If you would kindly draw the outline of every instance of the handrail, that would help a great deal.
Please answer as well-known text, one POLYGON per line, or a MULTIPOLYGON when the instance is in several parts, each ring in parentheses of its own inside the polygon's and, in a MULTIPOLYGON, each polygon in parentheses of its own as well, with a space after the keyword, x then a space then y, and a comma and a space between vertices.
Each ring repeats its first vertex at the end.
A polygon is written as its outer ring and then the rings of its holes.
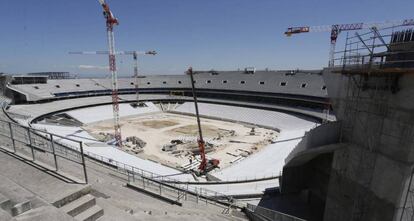
POLYGON ((22 125, 15 122, 5 121, 7 120, 0 119, 0 122, 6 123, 10 123, 19 127, 32 130, 34 131, 38 131, 39 132, 44 133, 55 136, 56 137, 62 138, 68 140, 78 143, 80 143, 82 142, 71 138, 68 138, 61 135, 49 132, 39 129, 22 125))
POLYGON ((89 156, 88 157, 103 163, 108 166, 115 167, 116 171, 121 174, 129 176, 133 174, 140 177, 154 181, 160 182, 161 185, 171 187, 169 186, 173 186, 176 188, 194 195, 210 200, 220 203, 226 203, 218 199, 223 199, 228 201, 227 204, 232 204, 235 206, 240 207, 241 203, 237 204, 233 203, 237 200, 228 195, 215 191, 203 188, 192 187, 189 185, 175 183, 179 180, 167 177, 145 170, 114 160, 105 157, 86 151, 85 150, 85 154, 89 156), (162 177, 157 179, 156 177, 162 177))
MULTIPOLYGON (((56 134, 34 128, 20 124, 9 116, 6 111, 8 104, 1 103, 1 110, 10 121, 0 119, 0 122, 9 125, 9 130, 11 140, 12 139, 14 151, 15 149, 15 141, 22 143, 30 147, 32 153, 33 161, 35 160, 34 149, 40 150, 49 153, 53 154, 56 168, 58 170, 57 160, 57 156, 66 160, 82 165, 84 175, 85 183, 88 183, 88 180, 84 155, 83 146, 83 142, 79 141, 56 134), (36 139, 31 134, 38 136, 50 142, 51 146, 51 150, 47 150, 47 148, 43 148, 32 143, 32 139, 36 139), (13 131, 13 127, 23 129, 27 131, 27 137, 28 141, 16 139, 13 135, 13 131), (79 148, 74 147, 70 147, 66 144, 63 144, 53 139, 53 137, 57 137, 64 140, 68 140, 79 144, 79 148), (53 145, 57 143, 59 145, 53 145)), ((9 135, 5 134, 1 134, 1 135, 9 137, 9 135)), ((24 132, 19 134, 25 136, 24 132)))
POLYGON ((248 203, 246 207, 246 210, 255 214, 262 216, 271 220, 278 221, 305 221, 307 220, 303 219, 287 214, 277 211, 268 209, 260 206, 253 205, 248 203))
MULTIPOLYGON (((141 176, 148 179, 152 179, 156 180, 161 181, 162 185, 172 185, 182 190, 188 191, 193 194, 203 197, 207 199, 214 200, 218 202, 223 203, 222 201, 211 199, 211 195, 223 199, 228 199, 232 197, 215 191, 214 191, 203 188, 198 188, 186 189, 190 187, 185 188, 181 185, 175 184, 179 180, 170 178, 165 176, 161 175, 142 169, 108 158, 92 153, 88 151, 83 151, 83 155, 87 156, 103 163, 108 164, 117 168, 117 171, 123 174, 130 172, 136 175, 141 176), (168 183, 165 181, 169 181, 168 183)), ((52 133, 43 130, 25 126, 17 123, 4 120, 0 119, 0 122, 6 123, 12 125, 29 130, 35 132, 39 132, 35 135, 41 136, 45 139, 49 140, 49 138, 43 134, 54 136, 77 143, 81 146, 83 145, 83 142, 52 133)), ((66 144, 59 143, 55 140, 53 140, 54 143, 58 143, 64 148, 71 151, 75 151, 76 153, 80 153, 78 150, 74 149, 76 147, 70 147, 66 144)), ((62 154, 69 154, 65 151, 62 151, 62 154)))
MULTIPOLYGON (((238 207, 243 207, 244 204, 236 202, 238 201, 231 196, 215 191, 200 187, 193 187, 186 184, 181 184, 180 180, 168 177, 166 175, 162 175, 158 174, 142 169, 105 157, 92 153, 88 151, 83 151, 83 155, 86 155, 89 159, 93 159, 109 166, 115 167, 117 172, 126 175, 133 174, 137 176, 141 176, 142 178, 149 179, 160 182, 160 185, 167 186, 173 186, 176 188, 207 200, 211 200, 223 204, 230 205, 238 207)), ((46 136, 48 135, 55 136, 62 139, 77 143, 79 144, 82 149, 83 142, 71 138, 67 138, 61 135, 56 134, 45 131, 40 129, 29 127, 13 122, 11 122, 0 119, 0 122, 8 123, 8 124, 20 127, 32 131, 37 135, 42 137, 47 140, 51 140, 46 136)), ((57 143, 65 149, 79 153, 79 150, 74 149, 77 147, 70 147, 70 145, 54 140, 50 142, 57 143)), ((63 154, 70 154, 65 151, 59 151, 63 154)))

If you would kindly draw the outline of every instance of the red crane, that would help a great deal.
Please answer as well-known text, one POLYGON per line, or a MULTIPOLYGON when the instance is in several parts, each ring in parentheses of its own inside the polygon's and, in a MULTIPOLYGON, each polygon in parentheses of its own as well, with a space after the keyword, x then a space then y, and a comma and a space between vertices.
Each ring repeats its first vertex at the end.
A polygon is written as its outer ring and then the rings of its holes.
POLYGON ((114 125, 114 129, 115 145, 122 148, 122 138, 120 125, 119 120, 119 106, 118 99, 119 101, 118 92, 118 87, 116 67, 115 47, 113 30, 114 26, 119 24, 118 20, 114 16, 110 10, 108 5, 106 4, 105 0, 98 0, 103 8, 103 14, 106 20, 106 23, 109 52, 109 69, 111 73, 112 81, 112 103, 113 109, 114 125))
POLYGON ((285 33, 288 37, 294 34, 313 32, 324 32, 331 31, 330 40, 331 46, 329 56, 329 62, 328 66, 330 67, 334 66, 334 57, 336 42, 339 35, 341 31, 348 31, 353 30, 368 29, 373 27, 380 28, 384 27, 400 25, 401 26, 405 26, 414 25, 414 19, 407 19, 400 21, 391 21, 379 23, 362 23, 340 24, 329 25, 317 26, 307 26, 293 27, 289 27, 285 33))
POLYGON ((218 159, 211 159, 207 161, 205 151, 205 142, 203 138, 200 120, 198 107, 198 103, 196 94, 195 90, 193 72, 192 67, 190 67, 187 72, 187 73, 190 77, 191 84, 195 107, 196 116, 198 128, 199 137, 197 141, 199 148, 199 149, 201 160, 199 167, 199 174, 205 174, 211 170, 217 167, 218 167, 219 163, 220 163, 218 159))

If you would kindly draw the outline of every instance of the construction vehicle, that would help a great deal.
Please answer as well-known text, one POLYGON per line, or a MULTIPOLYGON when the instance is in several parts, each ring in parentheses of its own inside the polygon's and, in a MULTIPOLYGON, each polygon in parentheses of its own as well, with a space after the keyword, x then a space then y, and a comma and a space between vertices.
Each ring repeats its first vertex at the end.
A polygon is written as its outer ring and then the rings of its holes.
POLYGON ((340 24, 329 25, 315 26, 311 26, 289 27, 284 34, 289 37, 294 34, 306 33, 313 32, 324 32, 331 31, 330 40, 331 45, 329 55, 329 62, 328 66, 333 68, 334 64, 334 57, 336 42, 339 34, 343 31, 347 31, 365 29, 388 27, 398 25, 405 26, 414 25, 414 19, 407 19, 399 21, 390 21, 379 23, 362 23, 340 24))
POLYGON ((191 67, 190 67, 186 73, 190 76, 191 85, 192 87, 192 92, 194 100, 196 116, 198 128, 198 131, 199 137, 197 141, 199 149, 201 160, 200 164, 198 168, 198 171, 195 171, 196 175, 204 175, 208 173, 210 171, 214 169, 219 167, 220 161, 217 159, 211 159, 207 160, 205 152, 205 142, 203 138, 200 120, 198 105, 194 82, 193 71, 191 67))

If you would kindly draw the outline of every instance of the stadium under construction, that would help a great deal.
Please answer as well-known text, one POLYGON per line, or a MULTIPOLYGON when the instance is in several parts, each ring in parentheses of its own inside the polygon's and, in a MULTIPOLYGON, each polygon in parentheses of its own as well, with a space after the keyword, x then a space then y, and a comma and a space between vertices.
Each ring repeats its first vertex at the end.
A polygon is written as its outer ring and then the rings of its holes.
MULTIPOLYGON (((413 20, 390 23, 337 25, 329 26, 331 33, 331 50, 328 67, 318 70, 257 70, 253 67, 230 71, 189 69, 186 73, 171 75, 138 75, 137 54, 156 55, 155 51, 141 53, 134 51, 122 53, 134 56, 136 63, 134 76, 118 78, 116 71, 116 55, 123 54, 116 51, 113 44, 113 29, 118 23, 105 1, 100 0, 105 15, 109 46, 108 51, 92 53, 109 55, 111 78, 81 78, 66 72, 47 72, 0 76, 1 99, 0 127, 0 220, 299 220, 411 220, 414 215, 414 110, 414 43, 413 20), (345 39, 345 46, 336 48, 336 39, 340 32, 349 32, 345 39)), ((291 35, 326 29, 309 27, 292 27, 284 34, 291 35)))

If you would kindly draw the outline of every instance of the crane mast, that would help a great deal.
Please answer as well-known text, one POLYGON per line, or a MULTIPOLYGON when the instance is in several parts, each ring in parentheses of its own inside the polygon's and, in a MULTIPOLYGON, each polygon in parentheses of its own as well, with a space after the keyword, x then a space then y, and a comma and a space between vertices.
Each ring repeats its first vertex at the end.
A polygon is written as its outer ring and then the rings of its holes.
POLYGON ((138 107, 140 103, 139 102, 139 96, 138 79, 138 55, 136 51, 133 52, 134 68, 134 72, 135 84, 136 100, 137 103, 136 104, 138 107))
POLYGON ((204 141, 202 132, 200 119, 198 106, 198 102, 194 84, 194 80, 192 67, 190 67, 186 73, 190 76, 191 85, 192 87, 192 92, 194 101, 196 117, 197 121, 199 138, 197 140, 198 145, 201 159, 201 161, 197 171, 196 175, 203 175, 214 169, 219 167, 220 161, 217 159, 209 159, 208 161, 205 152, 205 141, 204 141))
POLYGON ((190 75, 190 79, 192 88, 192 92, 194 101, 196 116, 198 128, 199 137, 197 141, 199 147, 201 160, 199 167, 199 169, 202 173, 203 172, 206 170, 207 166, 207 162, 205 152, 205 143, 203 138, 200 120, 198 106, 197 97, 195 91, 194 80, 192 67, 190 67, 187 72, 188 75, 190 75))
MULTIPOLYGON (((143 53, 141 53, 137 51, 133 51, 128 53, 131 53, 132 53, 134 62, 134 73, 135 83, 136 101, 137 102, 136 105, 138 106, 140 105, 139 98, 138 77, 138 55, 143 53)), ((144 53, 147 55, 155 55, 158 53, 154 51, 148 51, 144 53)), ((128 52, 126 52, 127 55, 128 52)))
POLYGON ((114 17, 108 6, 104 0, 99 0, 99 2, 103 8, 103 13, 106 20, 107 34, 108 43, 109 61, 109 69, 111 73, 112 81, 112 100, 114 124, 114 129, 115 145, 122 148, 122 138, 120 125, 119 120, 119 107, 118 86, 116 66, 115 46, 113 28, 114 26, 119 24, 118 20, 114 17))
MULTIPOLYGON (((131 55, 133 56, 134 64, 134 71, 135 85, 136 99, 136 103, 138 107, 139 105, 139 99, 138 80, 138 55, 156 55, 157 53, 156 51, 152 50, 144 52, 142 51, 118 51, 113 54, 118 55, 131 55)), ((76 51, 72 52, 69 52, 69 54, 73 54, 92 55, 90 54, 96 55, 100 55, 105 54, 103 55, 109 54, 109 51, 76 51)))

